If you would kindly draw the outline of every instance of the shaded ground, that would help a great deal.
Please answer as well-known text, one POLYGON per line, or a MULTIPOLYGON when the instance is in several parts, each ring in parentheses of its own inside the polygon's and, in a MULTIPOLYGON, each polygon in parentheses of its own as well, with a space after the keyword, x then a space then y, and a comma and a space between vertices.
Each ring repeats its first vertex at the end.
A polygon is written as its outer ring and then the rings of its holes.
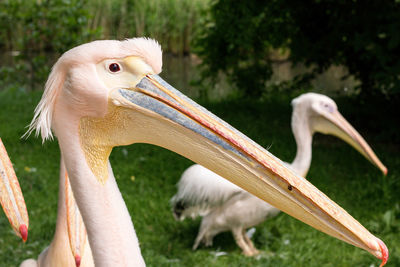
MULTIPOLYGON (((129 209, 140 241, 143 254, 148 266, 379 266, 379 261, 364 251, 327 236, 284 214, 259 225, 253 238, 257 247, 263 251, 259 258, 245 258, 240 252, 229 233, 222 234, 216 237, 213 247, 200 249, 194 252, 191 249, 200 221, 175 222, 170 212, 169 199, 175 192, 175 185, 184 169, 191 165, 190 161, 164 149, 144 144, 136 144, 128 147, 116 148, 111 155, 111 161, 118 183, 129 209), (217 257, 215 253, 222 251, 228 254, 217 257)), ((363 135, 389 170, 389 175, 385 177, 348 145, 332 137, 319 135, 314 136, 313 161, 308 177, 314 184, 344 208, 387 244, 390 254, 388 266, 400 266, 400 175, 398 170, 400 166, 399 146, 386 132, 393 132, 393 124, 379 122, 385 127, 376 131, 370 124, 356 123, 365 121, 360 112, 352 113, 351 106, 340 107, 344 115, 363 135)), ((30 217, 29 241, 25 244, 14 236, 5 216, 0 213, 0 266, 16 266, 24 259, 37 256, 51 241, 55 228, 58 184, 59 149, 56 141, 42 145, 39 139, 31 137, 27 140, 20 139, 32 117, 33 110, 40 98, 41 92, 27 93, 9 89, 0 92, 0 134, 13 162, 25 196, 30 217)), ((265 147, 270 147, 271 152, 286 161, 291 161, 295 153, 295 146, 290 127, 291 108, 288 100, 281 103, 267 103, 234 101, 222 103, 204 103, 202 104, 265 147)))

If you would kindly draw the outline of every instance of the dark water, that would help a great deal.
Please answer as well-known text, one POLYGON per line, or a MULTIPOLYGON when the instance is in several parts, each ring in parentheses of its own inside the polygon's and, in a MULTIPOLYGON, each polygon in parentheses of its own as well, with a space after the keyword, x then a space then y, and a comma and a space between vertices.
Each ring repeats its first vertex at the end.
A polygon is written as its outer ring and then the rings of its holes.
MULTIPOLYGON (((329 69, 320 75, 319 75, 312 81, 313 91, 325 94, 332 95, 341 95, 346 94, 346 95, 355 93, 354 88, 358 83, 355 79, 351 76, 346 79, 342 79, 343 76, 348 74, 347 70, 342 66, 331 66, 329 69)), ((273 71, 274 73, 271 82, 278 82, 285 81, 289 80, 293 78, 297 75, 303 73, 307 70, 304 66, 292 66, 291 62, 287 61, 283 61, 285 62, 273 64, 273 71)))
MULTIPOLYGON (((163 69, 162 76, 170 83, 178 89, 190 97, 196 98, 199 96, 198 87, 191 85, 191 81, 199 79, 199 73, 198 64, 200 63, 199 59, 192 57, 177 57, 165 55, 163 59, 163 69)), ((355 93, 354 88, 357 84, 357 81, 352 77, 343 80, 342 77, 348 73, 345 68, 341 66, 332 66, 325 72, 317 76, 315 80, 312 81, 313 91, 330 95, 336 95, 351 94, 355 93)), ((279 83, 283 81, 287 81, 292 79, 297 75, 305 72, 306 68, 302 66, 294 66, 288 61, 273 64, 273 75, 270 83, 279 83)), ((231 93, 233 89, 226 81, 222 80, 212 90, 208 90, 208 96, 212 99, 220 99, 225 97, 231 93)))
MULTIPOLYGON (((193 81, 199 79, 199 70, 198 66, 200 61, 195 57, 185 56, 187 57, 178 57, 167 54, 163 56, 163 69, 161 76, 173 86, 191 98, 199 98, 199 87, 192 85, 193 81)), ((323 93, 330 95, 346 94, 350 94, 354 93, 354 87, 358 82, 351 77, 345 80, 340 78, 347 73, 344 67, 338 66, 333 66, 327 71, 316 78, 313 82, 313 91, 323 93)), ((270 83, 277 83, 289 80, 297 75, 306 71, 306 67, 298 66, 293 67, 291 63, 287 61, 278 63, 274 63, 273 67, 274 73, 270 83)), ((213 100, 222 99, 231 93, 233 89, 226 81, 222 80, 217 85, 213 85, 208 91, 208 97, 213 100)), ((7 53, 0 55, 0 67, 5 66, 13 66, 14 60, 17 53, 7 53)), ((55 61, 55 56, 50 54, 49 58, 53 58, 55 61)))
POLYGON ((163 55, 163 66, 162 73, 160 74, 163 78, 165 80, 177 89, 186 95, 192 98, 197 98, 199 95, 198 88, 192 85, 192 81, 199 78, 199 73, 196 67, 198 65, 198 61, 188 56, 186 57, 177 57, 169 55, 163 55))

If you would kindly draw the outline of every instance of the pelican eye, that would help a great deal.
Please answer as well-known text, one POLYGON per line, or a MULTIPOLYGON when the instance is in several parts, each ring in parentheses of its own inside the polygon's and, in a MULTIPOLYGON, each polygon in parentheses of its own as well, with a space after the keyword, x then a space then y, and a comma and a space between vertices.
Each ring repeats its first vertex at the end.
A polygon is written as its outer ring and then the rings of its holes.
POLYGON ((121 70, 120 65, 117 63, 111 63, 109 66, 109 70, 114 73, 115 73, 121 70))
POLYGON ((325 104, 322 104, 325 109, 330 113, 332 113, 334 111, 334 107, 331 105, 327 103, 323 103, 325 104))

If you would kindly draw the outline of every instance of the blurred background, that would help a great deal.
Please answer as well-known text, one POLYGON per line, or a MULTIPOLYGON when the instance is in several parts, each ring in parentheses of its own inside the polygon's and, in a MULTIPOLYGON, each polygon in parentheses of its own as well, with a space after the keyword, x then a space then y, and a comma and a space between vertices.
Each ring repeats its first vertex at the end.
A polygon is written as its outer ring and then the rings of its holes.
MULTIPOLYGON (((5 216, 0 215, 0 266, 17 266, 24 258, 35 257, 51 242, 56 219, 59 155, 57 141, 42 144, 38 138, 20 139, 31 119, 52 65, 63 52, 77 45, 97 39, 121 39, 144 36, 158 40, 164 52, 162 77, 177 88, 209 109, 285 161, 292 161, 296 148, 290 127, 291 99, 305 92, 318 92, 332 97, 345 117, 365 138, 390 172, 385 177, 348 145, 330 136, 316 135, 313 144, 313 160, 308 179, 388 244, 390 254, 388 266, 400 266, 400 156, 400 32, 400 0, 347 1, 311 0, 307 1, 279 0, 260 1, 204 0, 0 0, 0 134, 13 162, 26 199, 31 222, 28 242, 22 245, 13 234, 5 216)), ((143 144, 138 144, 124 148, 116 148, 111 158, 117 180, 131 213, 147 266, 379 266, 378 261, 363 251, 324 235, 283 214, 258 226, 253 240, 262 253, 253 259, 241 255, 229 232, 217 236, 213 246, 192 252, 191 248, 200 220, 175 222, 170 211, 169 200, 176 190, 175 185, 184 169, 193 163, 188 160, 163 149, 143 144)))

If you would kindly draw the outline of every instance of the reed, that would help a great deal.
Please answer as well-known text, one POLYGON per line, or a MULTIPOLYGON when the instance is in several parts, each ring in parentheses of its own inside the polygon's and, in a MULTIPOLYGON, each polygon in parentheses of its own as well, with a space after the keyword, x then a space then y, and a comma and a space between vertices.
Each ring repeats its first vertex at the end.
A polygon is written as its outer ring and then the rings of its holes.
POLYGON ((200 25, 208 7, 210 0, 128 0, 122 1, 88 0, 88 9, 92 16, 89 27, 92 29, 102 28, 102 38, 113 38, 120 39, 135 36, 147 36, 157 39, 163 46, 164 51, 176 54, 186 54, 191 52, 191 41, 198 34, 200 25))
MULTIPOLYGON (((46 0, 36 0, 24 1, 20 0, 10 1, 0 1, 0 47, 3 51, 24 50, 27 37, 29 41, 29 48, 41 52, 45 49, 52 51, 52 42, 56 43, 60 40, 52 40, 51 36, 58 33, 69 38, 73 37, 77 40, 70 40, 72 44, 97 38, 108 39, 121 39, 138 36, 148 36, 156 39, 162 44, 164 52, 170 52, 174 54, 187 54, 191 52, 191 42, 198 32, 203 17, 206 13, 210 0, 114 0, 110 1, 104 0, 76 0, 66 1, 56 0, 52 1, 46 0), (56 29, 55 33, 46 34, 47 29, 56 29)), ((56 47, 53 52, 60 52, 64 47, 60 49, 56 47)))

